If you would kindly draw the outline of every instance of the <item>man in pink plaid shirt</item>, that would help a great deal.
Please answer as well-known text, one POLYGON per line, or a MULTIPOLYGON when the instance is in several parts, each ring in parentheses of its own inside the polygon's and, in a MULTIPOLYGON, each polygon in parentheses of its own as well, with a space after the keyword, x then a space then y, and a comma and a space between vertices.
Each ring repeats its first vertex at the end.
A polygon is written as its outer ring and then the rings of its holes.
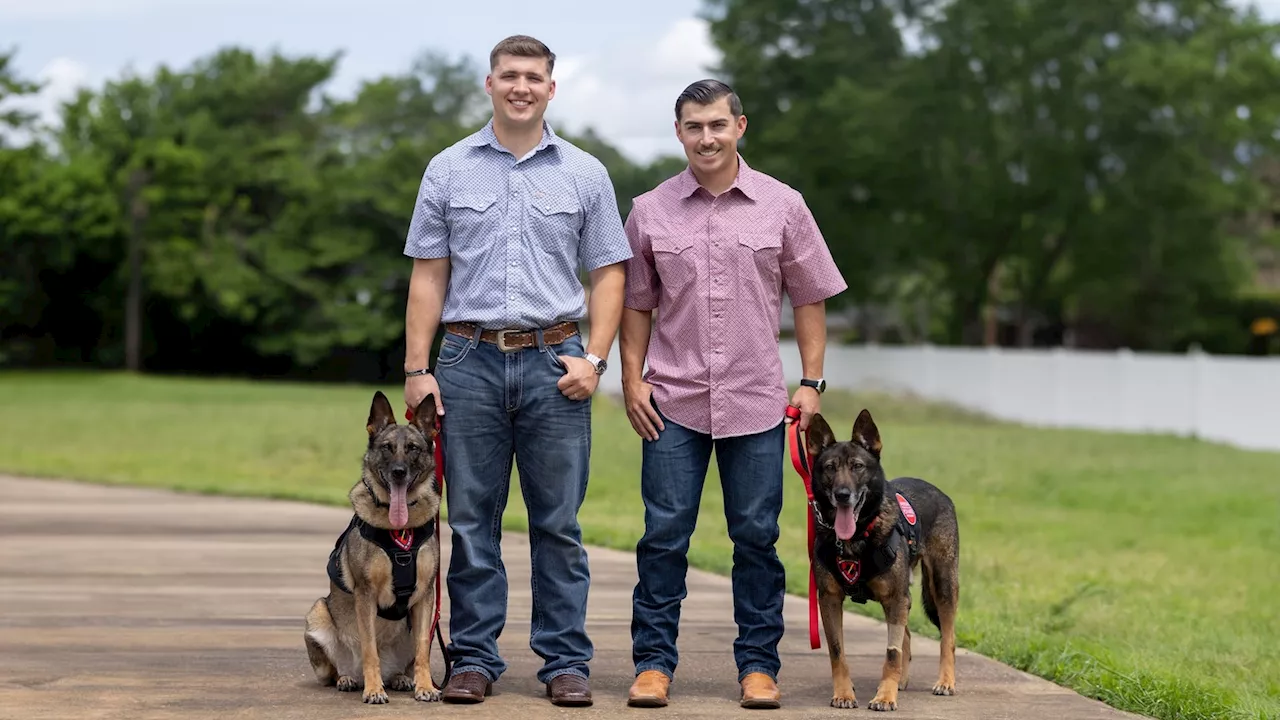
POLYGON ((687 552, 713 447, 721 478, 729 536, 734 544, 732 578, 735 618, 740 632, 733 646, 743 707, 779 708, 777 645, 783 633, 784 569, 776 553, 785 450, 784 415, 788 403, 800 409, 802 429, 819 409, 825 346, 825 300, 848 288, 801 194, 783 183, 748 166, 736 149, 748 123, 737 95, 724 83, 704 79, 687 87, 675 103, 676 132, 690 164, 684 171, 635 199, 625 227, 634 257, 626 263, 625 310, 619 334, 623 387, 629 421, 644 441, 641 474, 646 530, 637 547, 639 581, 634 590, 632 632, 636 676, 628 702, 635 706, 665 706, 677 663, 676 637, 681 600, 686 596, 687 552), (789 400, 777 342, 783 292, 793 306, 803 377, 789 400))

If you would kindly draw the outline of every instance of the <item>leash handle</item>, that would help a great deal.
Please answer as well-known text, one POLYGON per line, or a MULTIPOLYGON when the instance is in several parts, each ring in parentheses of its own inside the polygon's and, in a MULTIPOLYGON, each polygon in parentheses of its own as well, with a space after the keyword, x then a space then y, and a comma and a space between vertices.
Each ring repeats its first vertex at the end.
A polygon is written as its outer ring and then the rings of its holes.
POLYGON ((807 530, 808 539, 807 550, 810 558, 808 603, 809 607, 809 625, 811 649, 821 648, 821 639, 818 626, 818 617, 817 594, 813 552, 816 535, 813 514, 813 497, 811 475, 812 460, 807 452, 807 432, 802 433, 798 422, 801 417, 801 409, 789 404, 785 410, 785 415, 793 421, 788 426, 789 449, 793 466, 803 482, 808 502, 806 506, 807 530))

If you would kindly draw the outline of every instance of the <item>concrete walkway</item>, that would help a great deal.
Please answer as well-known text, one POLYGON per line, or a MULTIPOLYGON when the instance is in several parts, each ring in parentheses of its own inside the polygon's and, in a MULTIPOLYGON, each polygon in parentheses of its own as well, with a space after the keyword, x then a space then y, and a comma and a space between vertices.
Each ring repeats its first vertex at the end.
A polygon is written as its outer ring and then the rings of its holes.
MULTIPOLYGON (((511 585, 510 621, 500 643, 511 667, 487 702, 473 706, 422 704, 397 691, 386 706, 365 706, 358 695, 320 687, 311 674, 302 641, 303 614, 328 589, 324 563, 336 537, 350 519, 347 510, 296 503, 207 497, 0 476, 0 691, 0 719, 67 719, 255 718, 286 719, 466 717, 516 719, 604 716, 699 718, 739 716, 752 712, 738 708, 731 644, 734 634, 728 579, 692 570, 680 637, 682 663, 668 708, 655 710, 626 708, 625 698, 631 679, 629 624, 635 569, 632 554, 593 548, 589 628, 597 647, 592 682, 596 704, 584 710, 552 707, 533 675, 539 660, 528 648, 528 543, 519 533, 508 533, 503 543, 511 585)), ((937 667, 937 643, 916 635, 911 686, 901 695, 895 718, 983 719, 1026 718, 1065 720, 1133 717, 983 657, 960 650, 957 661, 958 696, 946 698, 929 694, 937 667)), ((883 626, 867 618, 845 614, 859 709, 830 709, 827 651, 808 649, 806 599, 788 595, 782 671, 783 708, 764 717, 867 717, 886 641, 883 626)))

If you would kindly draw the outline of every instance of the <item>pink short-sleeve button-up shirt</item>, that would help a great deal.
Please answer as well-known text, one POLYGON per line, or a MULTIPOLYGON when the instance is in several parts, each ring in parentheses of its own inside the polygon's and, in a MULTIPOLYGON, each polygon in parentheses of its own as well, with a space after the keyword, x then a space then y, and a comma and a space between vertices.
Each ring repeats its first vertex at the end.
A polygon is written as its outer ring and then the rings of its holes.
POLYGON ((781 423, 789 398, 778 346, 782 293, 786 293, 793 307, 825 300, 848 288, 800 192, 767 175, 749 168, 739 155, 739 174, 732 188, 715 198, 700 186, 688 168, 636 199, 624 226, 634 255, 626 264, 625 306, 638 311, 658 310, 647 352, 644 379, 654 386, 653 399, 668 420, 717 438, 763 432, 781 423))

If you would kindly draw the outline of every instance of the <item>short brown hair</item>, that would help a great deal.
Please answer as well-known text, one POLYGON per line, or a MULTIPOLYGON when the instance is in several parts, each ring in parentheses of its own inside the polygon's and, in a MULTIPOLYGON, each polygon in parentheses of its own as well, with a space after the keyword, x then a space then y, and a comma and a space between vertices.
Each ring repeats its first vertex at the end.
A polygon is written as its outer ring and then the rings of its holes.
POLYGON ((530 36, 524 35, 512 35, 499 42, 492 50, 490 56, 490 70, 494 69, 497 65, 498 57, 503 54, 519 57, 545 58, 548 68, 548 75, 554 71, 555 55, 544 43, 530 36))

